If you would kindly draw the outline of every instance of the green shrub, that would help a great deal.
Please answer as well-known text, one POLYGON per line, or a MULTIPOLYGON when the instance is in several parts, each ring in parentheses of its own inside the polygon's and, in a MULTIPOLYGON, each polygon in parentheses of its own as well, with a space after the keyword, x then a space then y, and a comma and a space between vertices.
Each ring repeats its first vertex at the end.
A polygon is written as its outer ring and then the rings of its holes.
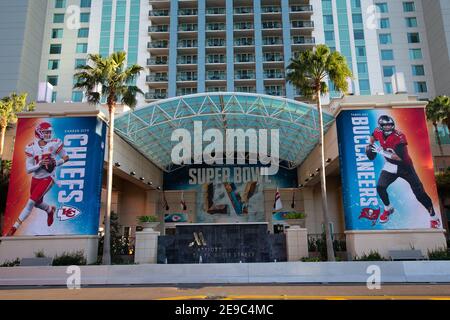
POLYGON ((450 255, 447 249, 443 248, 438 248, 438 249, 430 251, 428 251, 428 254, 429 260, 450 260, 450 255))
POLYGON ((0 267, 12 267, 19 266, 20 264, 20 260, 21 259, 17 258, 15 260, 9 261, 5 261, 2 265, 1 263, 0 267))
POLYGON ((61 266, 80 265, 86 265, 87 263, 86 259, 84 256, 84 252, 82 251, 75 251, 77 252, 69 253, 65 252, 62 254, 54 257, 52 265, 55 266, 61 266))
POLYGON ((284 218, 289 220, 290 219, 305 219, 306 217, 305 213, 297 212, 289 212, 284 215, 284 218))
POLYGON ((386 261, 378 252, 378 251, 371 250, 369 253, 370 254, 364 254, 360 257, 356 256, 354 259, 354 261, 386 261))
POLYGON ((44 251, 45 250, 40 250, 34 253, 36 258, 44 258, 46 257, 44 251))
POLYGON ((146 216, 141 216, 137 217, 137 218, 140 223, 157 222, 158 222, 158 218, 155 216, 148 215, 146 216))
POLYGON ((300 261, 305 262, 319 262, 321 261, 320 257, 304 257, 300 259, 302 260, 300 261))

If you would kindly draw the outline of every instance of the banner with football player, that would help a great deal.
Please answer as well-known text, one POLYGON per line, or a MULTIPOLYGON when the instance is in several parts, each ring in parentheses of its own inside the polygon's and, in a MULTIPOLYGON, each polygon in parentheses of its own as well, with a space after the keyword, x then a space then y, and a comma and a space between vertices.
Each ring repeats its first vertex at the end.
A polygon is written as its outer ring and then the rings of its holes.
POLYGON ((343 198, 347 230, 400 229, 442 228, 438 197, 434 174, 433 162, 424 108, 402 108, 397 109, 345 110, 337 116, 337 126, 343 198))
POLYGON ((23 118, 18 120, 14 149, 13 161, 5 213, 4 227, 2 232, 4 236, 56 235, 96 235, 98 231, 106 127, 105 123, 96 117, 68 117, 66 118, 23 118))

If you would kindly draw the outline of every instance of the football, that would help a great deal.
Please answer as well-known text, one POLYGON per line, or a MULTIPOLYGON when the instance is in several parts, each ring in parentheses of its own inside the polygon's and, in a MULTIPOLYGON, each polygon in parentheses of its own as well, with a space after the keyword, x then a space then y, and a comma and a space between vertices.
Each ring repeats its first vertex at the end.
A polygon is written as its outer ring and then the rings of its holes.
POLYGON ((366 148, 366 154, 369 160, 374 160, 376 157, 377 153, 373 151, 371 147, 373 145, 367 145, 366 148))
POLYGON ((56 166, 56 160, 52 157, 48 157, 43 160, 41 164, 41 167, 48 172, 51 173, 53 172, 56 166))

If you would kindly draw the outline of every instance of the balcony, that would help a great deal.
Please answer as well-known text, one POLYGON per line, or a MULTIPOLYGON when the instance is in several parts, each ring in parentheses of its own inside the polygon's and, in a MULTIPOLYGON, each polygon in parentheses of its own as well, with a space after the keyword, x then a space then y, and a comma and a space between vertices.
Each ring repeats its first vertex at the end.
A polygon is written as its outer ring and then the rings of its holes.
POLYGON ((263 39, 263 45, 282 45, 283 43, 283 41, 281 37, 266 37, 264 38, 263 39))
POLYGON ((196 94, 197 92, 197 88, 181 88, 177 90, 176 93, 177 96, 183 96, 192 94, 196 94))
POLYGON ((238 86, 234 88, 236 92, 249 93, 256 93, 256 87, 252 86, 238 86))
POLYGON ((225 31, 226 29, 226 25, 223 23, 208 23, 206 26, 206 31, 225 31))
POLYGON ((252 38, 241 38, 239 39, 235 39, 234 41, 234 45, 237 46, 253 46, 254 44, 254 39, 252 38))
POLYGON ((147 66, 154 65, 167 65, 168 63, 168 57, 165 57, 161 58, 151 58, 147 59, 147 66))
POLYGON ((152 75, 148 75, 146 78, 146 82, 167 82, 168 80, 168 75, 166 74, 156 74, 152 75))
POLYGON ((178 73, 177 76, 177 81, 197 81, 198 77, 196 72, 194 73, 178 73))
POLYGON ((254 12, 252 7, 236 7, 238 8, 234 8, 234 14, 253 14, 253 12, 254 12))
POLYGON ((249 22, 244 22, 242 23, 235 23, 234 26, 234 30, 240 31, 245 30, 253 30, 254 28, 254 27, 253 23, 249 22))
POLYGON ((262 6, 261 8, 261 12, 264 13, 281 13, 281 7, 277 6, 262 6))
POLYGON ((272 87, 265 87, 265 94, 273 96, 285 96, 285 91, 284 87, 280 87, 276 86, 274 87, 270 86, 272 87))
POLYGON ((235 80, 252 80, 256 79, 256 76, 254 72, 253 71, 251 72, 239 72, 235 73, 235 80))
POLYGON ((224 72, 208 72, 206 78, 206 80, 217 81, 226 80, 226 73, 224 72))
POLYGON ((178 31, 183 32, 194 32, 198 31, 198 25, 196 24, 183 24, 178 26, 178 31))
POLYGON ((285 77, 285 76, 284 72, 280 71, 266 72, 268 71, 264 72, 264 78, 267 79, 284 79, 285 77))
POLYGON ((216 55, 212 55, 214 56, 208 55, 206 61, 210 64, 221 64, 226 63, 226 57, 223 55, 218 56, 216 55))
POLYGON ((295 45, 314 45, 315 43, 315 39, 314 37, 296 36, 297 37, 292 37, 292 44, 295 45))
POLYGON ((145 93, 145 99, 148 100, 154 100, 167 99, 168 97, 168 96, 167 92, 161 91, 152 91, 145 93))
POLYGON ((199 63, 198 62, 198 60, 196 56, 190 57, 182 57, 184 56, 177 58, 177 64, 190 65, 199 63))
POLYGON ((255 56, 251 54, 248 54, 244 55, 235 55, 235 62, 238 63, 251 63, 255 62, 255 56))
POLYGON ((198 10, 194 8, 186 8, 182 9, 179 9, 178 14, 180 16, 194 16, 198 15, 198 10))
POLYGON ((155 10, 153 10, 149 11, 149 17, 169 17, 169 10, 159 9, 155 10))
POLYGON ((193 39, 191 40, 182 40, 178 41, 177 46, 179 48, 197 48, 198 46, 198 41, 193 39))
POLYGON ((168 48, 168 41, 155 41, 151 42, 148 42, 147 48, 151 49, 152 48, 161 49, 168 48))
POLYGON ((282 23, 278 21, 266 21, 262 23, 262 28, 265 29, 278 29, 282 28, 282 23))
POLYGON ((209 15, 224 15, 226 13, 226 9, 224 8, 209 8, 206 10, 206 14, 209 15))
POLYGON ((284 60, 284 59, 283 55, 279 54, 266 54, 263 61, 266 62, 283 62, 284 60))
POLYGON ((306 21, 300 20, 295 20, 297 21, 292 21, 291 25, 293 29, 294 28, 314 28, 314 23, 313 21, 309 21, 305 20, 306 21))
POLYGON ((162 33, 169 32, 169 26, 167 25, 157 25, 155 26, 149 26, 148 28, 148 32, 151 33, 162 33))
POLYGON ((311 5, 300 5, 296 6, 291 6, 291 12, 313 12, 313 6, 311 5))
POLYGON ((226 44, 226 40, 224 39, 208 39, 207 42, 207 47, 224 47, 226 44))

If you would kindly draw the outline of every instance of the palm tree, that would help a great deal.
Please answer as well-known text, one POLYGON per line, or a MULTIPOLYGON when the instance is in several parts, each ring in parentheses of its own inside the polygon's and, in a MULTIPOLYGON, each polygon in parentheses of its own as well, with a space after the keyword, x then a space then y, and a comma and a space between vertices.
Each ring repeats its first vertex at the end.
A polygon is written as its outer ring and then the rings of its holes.
POLYGON ((434 127, 438 145, 440 150, 441 155, 443 155, 443 151, 440 137, 438 129, 438 123, 446 123, 450 131, 450 98, 447 96, 439 96, 429 102, 426 108, 426 115, 428 120, 431 121, 434 127))
POLYGON ((136 107, 137 101, 137 94, 144 94, 137 86, 132 84, 136 78, 144 69, 140 66, 136 64, 126 67, 126 52, 116 52, 107 57, 103 57, 98 54, 90 54, 88 57, 88 65, 80 67, 75 75, 77 82, 74 86, 75 89, 83 89, 89 103, 94 104, 99 104, 104 98, 108 107, 109 119, 108 142, 108 158, 107 181, 107 199, 105 217, 104 221, 105 225, 105 231, 102 263, 107 265, 111 264, 110 241, 110 228, 112 189, 113 171, 113 149, 114 127, 114 117, 117 103, 119 102, 132 108, 136 107))
POLYGON ((322 108, 321 95, 328 92, 328 87, 325 81, 329 79, 336 90, 346 93, 348 89, 348 84, 347 79, 352 77, 352 73, 347 64, 345 57, 338 52, 331 52, 329 48, 325 45, 319 45, 312 50, 308 50, 300 53, 297 57, 293 59, 288 67, 288 71, 287 80, 299 89, 305 97, 316 100, 319 116, 320 138, 319 143, 321 155, 321 188, 323 216, 325 227, 326 241, 328 261, 335 261, 332 238, 329 221, 328 212, 327 194, 325 164, 324 139, 324 130, 322 108))
POLYGON ((28 93, 15 94, 17 93, 11 93, 9 96, 5 97, 0 100, 0 175, 4 174, 3 173, 3 160, 4 144, 6 132, 8 126, 17 122, 17 113, 24 111, 32 111, 35 106, 35 102, 28 104, 27 100, 28 93))

